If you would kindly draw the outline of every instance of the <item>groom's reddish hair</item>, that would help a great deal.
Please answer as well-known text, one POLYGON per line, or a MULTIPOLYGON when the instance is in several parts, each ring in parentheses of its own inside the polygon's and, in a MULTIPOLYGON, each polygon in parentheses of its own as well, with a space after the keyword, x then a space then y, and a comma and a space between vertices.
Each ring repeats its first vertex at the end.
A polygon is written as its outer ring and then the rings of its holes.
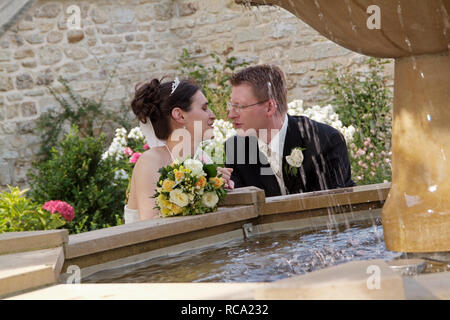
POLYGON ((253 88, 253 92, 256 98, 261 101, 273 98, 278 104, 277 113, 282 114, 286 114, 288 109, 287 104, 287 89, 286 80, 283 71, 277 66, 264 64, 266 65, 259 65, 248 67, 232 75, 230 81, 232 86, 237 86, 244 83, 248 84, 253 88))

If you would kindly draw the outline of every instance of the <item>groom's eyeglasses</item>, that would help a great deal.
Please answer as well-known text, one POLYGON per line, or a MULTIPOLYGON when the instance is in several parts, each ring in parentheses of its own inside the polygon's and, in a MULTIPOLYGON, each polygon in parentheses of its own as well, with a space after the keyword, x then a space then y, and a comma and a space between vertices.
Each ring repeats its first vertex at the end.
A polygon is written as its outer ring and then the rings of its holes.
POLYGON ((243 106, 232 104, 230 100, 227 104, 228 113, 229 112, 232 110, 230 109, 234 109, 236 113, 240 113, 242 110, 247 108, 253 106, 264 103, 270 100, 268 99, 263 101, 257 102, 253 104, 243 106))

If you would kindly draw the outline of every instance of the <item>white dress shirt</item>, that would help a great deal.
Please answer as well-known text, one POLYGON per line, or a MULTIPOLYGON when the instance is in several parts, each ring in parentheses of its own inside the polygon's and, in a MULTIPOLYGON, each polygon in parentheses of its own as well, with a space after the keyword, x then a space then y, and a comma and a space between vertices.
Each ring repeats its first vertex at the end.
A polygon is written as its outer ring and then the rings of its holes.
POLYGON ((288 192, 285 186, 283 177, 282 166, 282 160, 284 145, 287 129, 288 120, 288 116, 286 114, 281 130, 274 136, 273 136, 268 146, 265 141, 258 139, 258 143, 260 151, 265 155, 269 162, 271 168, 275 176, 280 187, 281 193, 282 195, 286 195, 288 192))

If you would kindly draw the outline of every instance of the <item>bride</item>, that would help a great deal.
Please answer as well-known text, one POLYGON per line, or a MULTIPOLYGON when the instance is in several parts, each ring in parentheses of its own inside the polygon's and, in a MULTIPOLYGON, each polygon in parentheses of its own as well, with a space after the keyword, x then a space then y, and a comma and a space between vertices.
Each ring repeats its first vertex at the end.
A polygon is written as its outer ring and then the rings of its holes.
MULTIPOLYGON (((200 142, 208 135, 212 136, 212 125, 215 119, 215 115, 208 107, 208 101, 198 86, 191 81, 182 81, 176 80, 162 83, 159 79, 155 79, 136 87, 134 97, 131 103, 132 110, 139 120, 141 128, 151 149, 144 152, 135 165, 132 175, 128 203, 125 207, 124 218, 127 223, 159 217, 158 211, 155 207, 155 201, 152 197, 157 187, 157 183, 160 175, 158 171, 161 167, 169 165, 176 159, 184 159, 195 154, 200 142)), ((233 183, 230 179, 232 169, 224 168, 217 168, 225 180, 226 187, 233 188, 233 183)))

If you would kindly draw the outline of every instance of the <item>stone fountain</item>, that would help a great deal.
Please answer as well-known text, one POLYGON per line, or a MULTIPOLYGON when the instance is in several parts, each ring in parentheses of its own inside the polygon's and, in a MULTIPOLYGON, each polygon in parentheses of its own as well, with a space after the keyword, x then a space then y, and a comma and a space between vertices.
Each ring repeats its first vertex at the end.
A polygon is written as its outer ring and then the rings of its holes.
POLYGON ((443 252, 450 251, 450 86, 450 0, 341 0, 258 0, 254 1, 236 1, 252 5, 277 5, 289 11, 332 41, 346 48, 368 56, 395 59, 394 111, 392 141, 392 186, 382 212, 382 217, 386 247, 390 250, 404 252, 443 252))

